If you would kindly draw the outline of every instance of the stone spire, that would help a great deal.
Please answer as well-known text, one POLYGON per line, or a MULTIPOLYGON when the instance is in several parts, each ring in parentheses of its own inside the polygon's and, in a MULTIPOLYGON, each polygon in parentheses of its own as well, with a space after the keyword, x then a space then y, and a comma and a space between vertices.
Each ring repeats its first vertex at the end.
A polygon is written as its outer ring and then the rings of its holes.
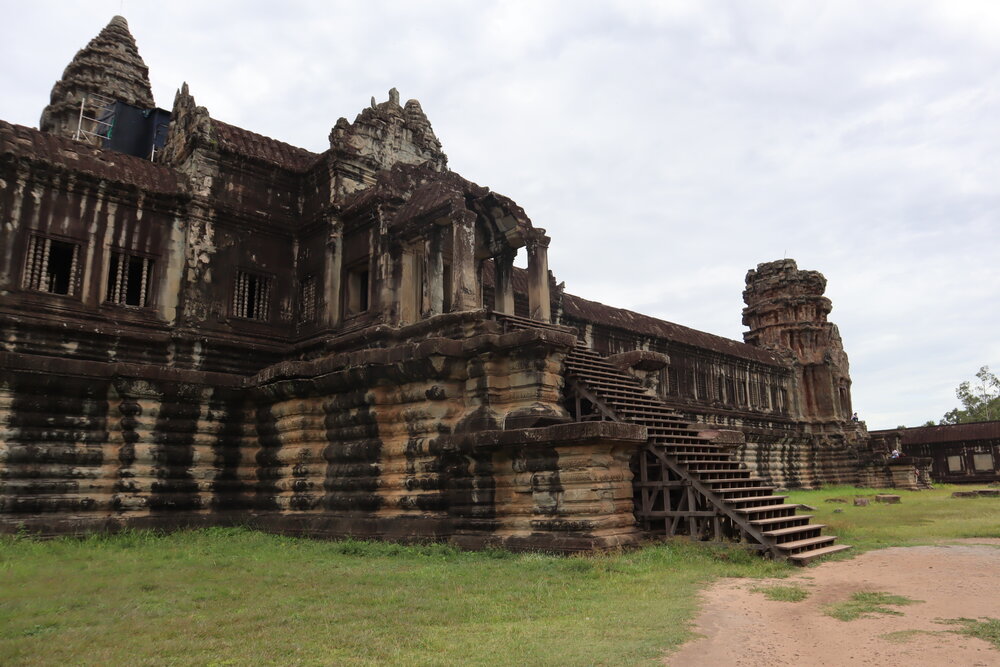
POLYGON ((73 136, 77 126, 81 101, 88 93, 94 93, 141 108, 151 108, 155 106, 148 76, 148 69, 138 52, 136 43, 128 28, 126 20, 120 16, 114 16, 106 27, 84 48, 80 50, 66 68, 61 79, 55 83, 51 94, 50 103, 43 111, 40 122, 40 130, 64 136, 73 136))
POLYGON ((447 157, 418 101, 410 99, 401 107, 398 89, 391 88, 388 101, 378 103, 372 96, 371 105, 363 110, 351 124, 344 118, 339 119, 329 135, 331 149, 341 150, 364 159, 373 170, 390 169, 397 164, 420 164, 428 162, 438 171, 445 171, 447 167, 447 157))

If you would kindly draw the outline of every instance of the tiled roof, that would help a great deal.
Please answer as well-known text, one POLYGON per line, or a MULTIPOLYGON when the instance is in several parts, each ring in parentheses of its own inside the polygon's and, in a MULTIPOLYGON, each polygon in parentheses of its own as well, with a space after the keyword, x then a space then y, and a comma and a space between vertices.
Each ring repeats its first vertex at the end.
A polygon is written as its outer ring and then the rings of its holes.
POLYGON ((110 181, 131 185, 154 192, 173 193, 178 191, 176 175, 172 169, 155 164, 148 160, 115 151, 97 148, 74 140, 42 132, 36 129, 0 121, 0 154, 44 162, 76 172, 81 172, 110 181))
MULTIPOLYGON (((902 436, 903 445, 945 442, 982 440, 1000 439, 1000 421, 989 421, 960 424, 919 427, 900 429, 902 436)), ((871 433, 879 433, 882 431, 874 431, 871 433)))
MULTIPOLYGON (((680 343, 770 365, 781 364, 780 360, 771 352, 750 345, 683 326, 624 309, 609 306, 570 294, 564 294, 562 300, 564 324, 576 327, 575 321, 616 328, 646 336, 660 338, 670 342, 680 343)), ((512 277, 514 292, 526 295, 528 288, 528 271, 514 266, 512 277)), ((483 274, 483 283, 493 289, 495 282, 493 264, 486 264, 483 274)))
POLYGON ((564 316, 568 318, 621 329, 627 331, 710 350, 720 353, 766 364, 777 364, 781 361, 769 351, 740 342, 690 328, 646 315, 588 300, 574 295, 566 294, 563 299, 564 316))
POLYGON ((213 137, 218 141, 221 149, 247 157, 262 161, 293 172, 304 173, 319 160, 320 155, 307 150, 213 119, 212 120, 213 137))

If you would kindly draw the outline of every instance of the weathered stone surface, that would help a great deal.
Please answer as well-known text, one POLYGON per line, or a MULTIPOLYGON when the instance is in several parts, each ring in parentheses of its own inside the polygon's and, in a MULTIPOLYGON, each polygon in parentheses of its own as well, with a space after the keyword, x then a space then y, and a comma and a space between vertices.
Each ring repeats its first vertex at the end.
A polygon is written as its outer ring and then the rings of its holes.
POLYGON ((891 494, 875 494, 875 501, 879 503, 890 504, 898 504, 901 502, 901 498, 899 495, 891 494))
POLYGON ((865 497, 855 497, 853 502, 854 506, 868 506, 870 503, 869 499, 865 497))
POLYGON ((183 84, 175 97, 167 142, 154 163, 72 141, 70 116, 82 95, 96 92, 145 109, 153 105, 146 70, 123 18, 118 17, 70 63, 43 116, 43 132, 0 122, 0 527, 69 534, 134 526, 222 525, 243 522, 290 534, 411 540, 450 539, 464 546, 570 551, 630 546, 643 538, 635 521, 631 462, 648 437, 644 427, 625 422, 573 421, 567 356, 581 343, 627 369, 710 442, 736 452, 749 470, 787 488, 858 482, 862 468, 881 481, 891 473, 869 446, 863 425, 851 424, 847 364, 818 275, 782 262, 759 266, 747 289, 748 342, 735 341, 567 294, 548 268, 549 238, 514 201, 453 173, 419 102, 400 104, 398 92, 332 128, 329 150, 318 154, 217 121, 183 84), (528 255, 528 270, 513 267, 521 249, 528 255))

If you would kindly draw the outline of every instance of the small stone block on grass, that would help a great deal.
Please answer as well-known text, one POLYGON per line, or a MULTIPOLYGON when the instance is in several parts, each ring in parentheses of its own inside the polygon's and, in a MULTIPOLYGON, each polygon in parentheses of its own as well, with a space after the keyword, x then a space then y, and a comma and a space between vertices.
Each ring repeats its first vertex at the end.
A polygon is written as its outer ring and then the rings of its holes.
POLYGON ((853 502, 854 506, 867 506, 870 504, 868 498, 862 497, 855 497, 853 502))
POLYGON ((901 498, 899 495, 889 494, 877 494, 875 497, 875 501, 880 503, 893 504, 898 504, 901 502, 901 498))
POLYGON ((974 491, 956 491, 951 494, 951 497, 956 498, 974 498, 979 496, 978 492, 974 491))
POLYGON ((981 489, 976 491, 978 496, 993 497, 1000 497, 1000 489, 994 489, 981 489))

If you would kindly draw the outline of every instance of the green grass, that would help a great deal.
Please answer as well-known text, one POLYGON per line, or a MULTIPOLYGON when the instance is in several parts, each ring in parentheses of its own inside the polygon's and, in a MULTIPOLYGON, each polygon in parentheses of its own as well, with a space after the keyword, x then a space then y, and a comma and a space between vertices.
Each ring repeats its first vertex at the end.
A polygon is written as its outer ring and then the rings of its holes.
POLYGON ((447 664, 515 665, 650 664, 691 637, 689 624, 696 610, 696 591, 717 577, 781 577, 793 571, 790 566, 763 560, 749 551, 701 547, 682 540, 629 552, 587 557, 567 557, 502 552, 468 553, 443 545, 409 546, 351 541, 327 542, 273 536, 242 529, 209 529, 162 536, 141 531, 117 536, 43 541, 7 538, 0 541, 0 664, 56 665, 73 664, 109 665, 300 664, 304 665, 447 664))
POLYGON ((953 632, 981 639, 991 643, 995 648, 1000 649, 1000 619, 990 618, 979 619, 959 618, 957 619, 950 619, 939 622, 964 626, 961 629, 955 630, 953 632))
POLYGON ((952 491, 966 488, 954 485, 938 485, 935 489, 921 491, 860 489, 842 486, 810 491, 790 491, 788 502, 803 503, 815 508, 803 512, 814 516, 813 522, 828 525, 823 534, 838 535, 838 543, 853 545, 854 549, 845 553, 841 558, 849 558, 860 552, 894 546, 930 544, 951 539, 985 537, 1000 538, 1000 501, 996 498, 950 498, 952 491), (855 506, 851 504, 825 503, 826 498, 865 496, 873 501, 867 506, 855 506), (901 496, 901 504, 884 504, 873 502, 876 493, 891 493, 901 496))
POLYGON ((758 587, 752 588, 752 592, 758 592, 762 593, 770 600, 776 601, 797 602, 804 600, 809 596, 809 592, 805 589, 801 587, 792 585, 786 586, 775 585, 775 586, 758 587))
MULTIPOLYGON (((267 535, 244 529, 210 529, 163 535, 144 532, 42 542, 21 536, 0 538, 0 665, 391 664, 424 665, 455 664, 506 665, 653 664, 692 636, 690 626, 697 609, 697 592, 719 577, 782 577, 798 570, 742 550, 691 544, 683 539, 630 552, 570 558, 539 554, 467 553, 445 545, 405 546, 350 541, 326 542, 267 535)), ((873 495, 875 491, 842 487, 820 491, 791 492, 791 501, 817 506, 815 519, 858 550, 941 541, 961 537, 1000 537, 1000 503, 994 498, 950 499, 951 487, 919 492, 900 492, 902 504, 859 507, 822 503, 825 496, 873 495)))
POLYGON ((903 606, 918 603, 922 601, 882 592, 858 592, 853 594, 848 601, 828 605, 824 610, 825 614, 842 621, 848 621, 874 614, 902 615, 901 612, 891 609, 886 605, 903 606))

